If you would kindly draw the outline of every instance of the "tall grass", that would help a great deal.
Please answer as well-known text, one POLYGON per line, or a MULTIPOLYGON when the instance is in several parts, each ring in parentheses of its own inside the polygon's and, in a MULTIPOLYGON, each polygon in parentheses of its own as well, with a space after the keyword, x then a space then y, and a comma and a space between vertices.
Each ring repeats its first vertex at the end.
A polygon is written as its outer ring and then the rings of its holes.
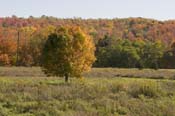
POLYGON ((83 80, 71 79, 71 82, 67 84, 61 79, 52 77, 50 78, 45 77, 41 78, 37 77, 13 77, 15 78, 7 77, 0 77, 0 116, 64 116, 118 116, 122 115, 129 116, 175 116, 175 81, 165 80, 136 79, 122 78, 87 78, 83 80))

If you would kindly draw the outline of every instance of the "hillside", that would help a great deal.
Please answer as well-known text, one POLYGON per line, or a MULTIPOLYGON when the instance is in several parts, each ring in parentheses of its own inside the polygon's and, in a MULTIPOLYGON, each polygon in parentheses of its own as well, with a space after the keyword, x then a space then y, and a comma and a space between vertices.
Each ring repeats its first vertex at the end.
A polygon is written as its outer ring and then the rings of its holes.
MULTIPOLYGON (((116 40, 121 39, 126 39, 132 41, 139 40, 148 41, 153 43, 157 41, 162 41, 164 48, 164 54, 171 50, 172 43, 174 42, 175 36, 175 21, 161 21, 150 19, 139 18, 113 19, 83 19, 79 18, 69 19, 59 19, 59 18, 43 16, 39 18, 32 17, 26 18, 19 18, 15 16, 11 16, 13 17, 0 18, 0 65, 16 65, 17 43, 18 33, 19 31, 19 60, 19 64, 23 66, 34 66, 39 65, 40 54, 43 45, 48 35, 53 31, 56 26, 79 26, 85 31, 93 38, 97 48, 102 46, 98 45, 99 40, 103 40, 107 36, 116 40)), ((113 66, 116 67, 138 67, 135 63, 134 65, 128 66, 123 65, 119 66, 113 66)), ((163 68, 172 68, 171 63, 167 63, 165 67, 163 64, 163 68)), ((101 67, 112 66, 110 65, 102 65, 97 63, 97 66, 101 67)), ((145 67, 151 67, 150 65, 145 67)), ((172 59, 171 57, 168 59, 172 59)))
POLYGON ((116 37, 116 38, 133 39, 144 39, 153 40, 160 39, 167 43, 171 43, 171 42, 175 37, 175 21, 161 21, 150 19, 139 18, 113 19, 83 19, 79 18, 69 19, 59 19, 59 18, 43 16, 39 18, 30 17, 26 19, 24 18, 19 18, 15 16, 11 17, 3 18, 0 18, 0 26, 2 33, 4 28, 9 34, 12 30, 23 27, 33 27, 38 31, 50 25, 57 26, 61 26, 70 25, 79 26, 85 29, 89 34, 93 36, 95 40, 97 40, 101 38, 103 38, 104 35, 109 34, 116 37))

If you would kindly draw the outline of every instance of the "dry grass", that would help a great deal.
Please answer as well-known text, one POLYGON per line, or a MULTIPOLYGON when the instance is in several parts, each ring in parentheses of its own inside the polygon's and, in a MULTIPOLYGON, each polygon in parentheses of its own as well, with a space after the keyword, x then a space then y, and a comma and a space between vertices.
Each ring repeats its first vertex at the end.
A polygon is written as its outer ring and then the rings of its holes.
POLYGON ((175 77, 175 70, 173 69, 161 69, 157 70, 149 69, 145 69, 141 70, 137 69, 127 69, 111 68, 95 68, 90 72, 85 74, 85 76, 90 77, 120 77, 137 78, 142 78, 159 79, 173 79, 171 78, 175 77))
POLYGON ((45 77, 45 75, 44 75, 39 67, 0 67, 0 76, 3 77, 1 76, 6 77, 25 77, 23 76, 28 77, 45 77))
MULTIPOLYGON (((115 77, 132 78, 142 78, 159 79, 175 79, 175 69, 158 69, 160 70, 145 69, 141 70, 137 69, 128 69, 110 68, 94 68, 89 72, 84 74, 84 77, 103 77, 108 78, 115 77)), ((39 67, 0 67, 0 76, 13 77, 45 77, 45 75, 44 75, 39 67)))

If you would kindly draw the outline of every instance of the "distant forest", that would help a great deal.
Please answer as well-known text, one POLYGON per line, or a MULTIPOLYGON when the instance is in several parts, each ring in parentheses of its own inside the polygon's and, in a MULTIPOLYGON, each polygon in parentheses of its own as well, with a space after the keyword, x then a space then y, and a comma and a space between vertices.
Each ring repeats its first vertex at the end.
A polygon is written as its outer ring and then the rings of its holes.
POLYGON ((0 18, 0 66, 39 66, 40 64, 41 54, 43 46, 49 34, 52 33, 57 26, 78 26, 91 36, 94 41, 96 48, 96 57, 97 59, 93 66, 96 67, 108 67, 131 68, 152 68, 156 69, 161 68, 175 68, 175 20, 165 21, 159 21, 151 19, 138 18, 112 19, 83 19, 79 18, 67 19, 63 19, 52 17, 43 16, 39 18, 36 18, 31 16, 28 18, 20 18, 15 16, 11 16, 13 17, 0 18))

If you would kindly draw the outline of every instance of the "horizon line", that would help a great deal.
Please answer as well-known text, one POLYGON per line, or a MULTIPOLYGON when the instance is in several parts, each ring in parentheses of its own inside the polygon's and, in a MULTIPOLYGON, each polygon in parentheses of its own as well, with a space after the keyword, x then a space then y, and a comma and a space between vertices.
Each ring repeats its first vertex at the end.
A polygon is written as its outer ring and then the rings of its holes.
POLYGON ((12 17, 22 18, 26 19, 31 17, 35 18, 50 17, 56 18, 59 19, 80 19, 84 20, 93 19, 93 20, 104 19, 110 20, 117 19, 127 19, 131 18, 135 19, 138 18, 143 19, 147 19, 159 21, 164 21, 162 22, 167 21, 175 21, 175 19, 159 19, 148 17, 133 16, 123 17, 109 17, 111 18, 107 17, 83 17, 79 16, 67 17, 63 17, 51 16, 47 15, 33 16, 32 15, 26 16, 22 16, 13 15, 9 16, 0 16, 0 18, 14 18, 12 17))

